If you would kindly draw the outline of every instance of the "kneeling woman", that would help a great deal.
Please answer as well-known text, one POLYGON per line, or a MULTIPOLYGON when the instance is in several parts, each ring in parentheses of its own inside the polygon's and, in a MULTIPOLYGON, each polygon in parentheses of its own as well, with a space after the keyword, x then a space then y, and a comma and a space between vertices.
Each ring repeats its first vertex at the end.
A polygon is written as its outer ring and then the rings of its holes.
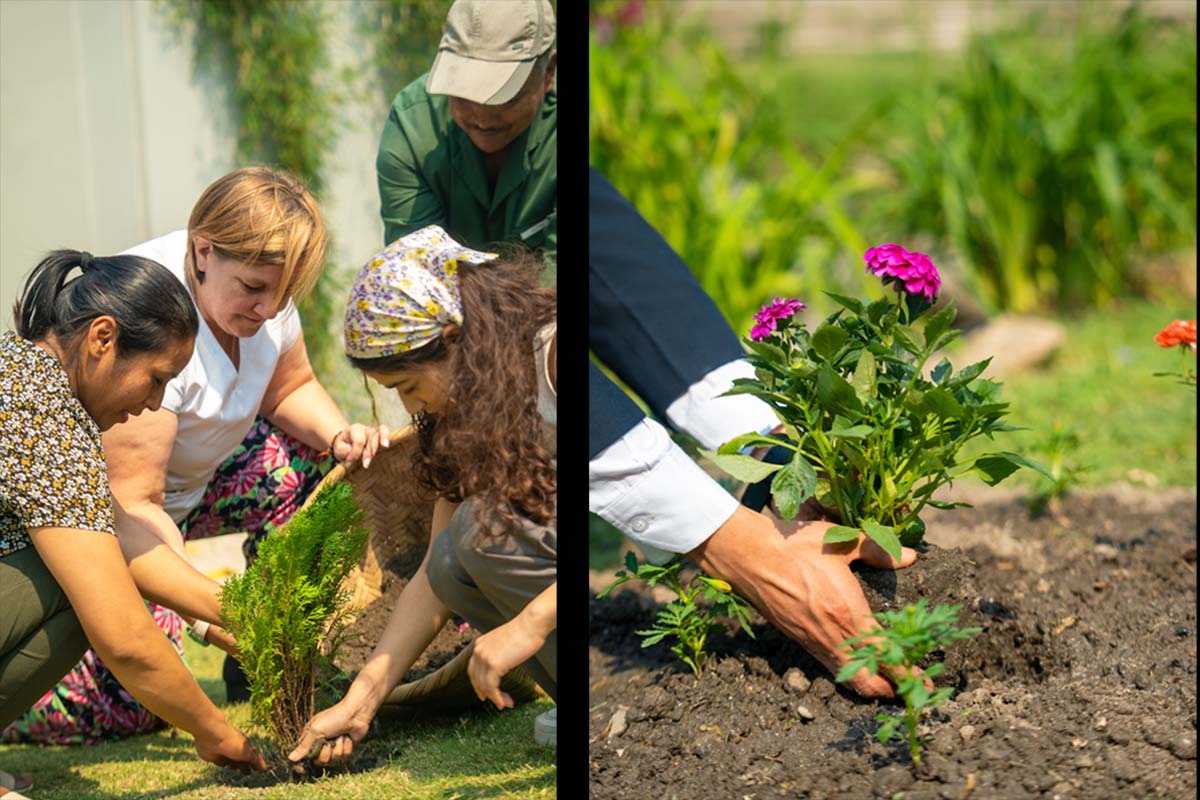
MULTIPOLYGON (((351 362, 379 384, 397 391, 417 426, 419 447, 414 462, 418 478, 436 492, 430 547, 421 566, 404 589, 376 648, 340 703, 314 716, 290 758, 300 761, 321 738, 329 741, 315 757, 318 764, 347 758, 385 698, 455 612, 484 633, 477 639, 468 671, 477 695, 503 709, 513 702, 499 687, 501 676, 522 663, 552 698, 556 698, 556 573, 557 551, 556 391, 556 293, 538 286, 538 264, 523 257, 502 258, 461 247, 437 226, 430 226, 393 242, 362 268, 352 289, 346 317, 346 350, 351 362)), ((557 709, 542 716, 540 730, 548 731, 557 709)))
POLYGON ((198 327, 198 316, 184 287, 161 264, 134 256, 99 258, 75 251, 57 251, 41 262, 31 275, 15 308, 16 331, 0 338, 0 584, 0 728, 14 720, 71 669, 90 643, 129 692, 156 715, 194 735, 198 756, 219 765, 266 769, 263 759, 204 694, 145 607, 114 532, 128 520, 111 498, 100 432, 161 404, 165 386, 189 361, 198 327))

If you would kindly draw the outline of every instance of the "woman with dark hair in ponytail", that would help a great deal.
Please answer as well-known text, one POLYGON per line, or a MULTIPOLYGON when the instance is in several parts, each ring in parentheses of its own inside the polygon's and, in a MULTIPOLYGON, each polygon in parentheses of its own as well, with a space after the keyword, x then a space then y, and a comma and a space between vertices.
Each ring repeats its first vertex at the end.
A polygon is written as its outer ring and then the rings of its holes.
MULTIPOLYGON (((520 664, 554 700, 557 696, 557 452, 556 291, 539 287, 540 263, 524 252, 499 256, 464 248, 437 226, 429 226, 395 241, 364 265, 352 288, 345 321, 345 346, 350 362, 383 387, 396 390, 417 425, 416 477, 437 494, 429 548, 418 570, 403 589, 379 642, 340 703, 312 717, 290 759, 304 759, 315 744, 326 741, 315 755, 318 765, 347 758, 390 692, 454 612, 479 631, 467 670, 476 695, 501 709, 513 706, 513 699, 499 687, 502 677, 520 664)), ((536 719, 533 738, 541 744, 556 745, 556 707, 536 719)))
POLYGON ((199 321, 187 291, 163 266, 138 256, 95 257, 75 250, 51 252, 33 271, 14 307, 16 332, 0 335, 0 604, 5 620, 0 627, 0 728, 20 716, 75 665, 90 643, 127 689, 158 716, 195 735, 197 754, 207 761, 244 770, 266 768, 261 756, 207 698, 149 614, 114 533, 125 515, 110 494, 100 432, 160 405, 166 385, 189 362, 199 321))

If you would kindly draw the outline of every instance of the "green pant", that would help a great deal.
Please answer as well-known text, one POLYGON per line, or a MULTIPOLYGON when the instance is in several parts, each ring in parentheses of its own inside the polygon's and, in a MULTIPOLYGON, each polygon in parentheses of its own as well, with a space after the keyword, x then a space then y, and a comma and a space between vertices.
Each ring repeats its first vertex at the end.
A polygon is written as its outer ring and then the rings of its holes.
POLYGON ((88 641, 65 593, 45 565, 34 547, 30 546, 0 559, 0 664, 0 730, 19 717, 71 670, 87 649, 88 641))

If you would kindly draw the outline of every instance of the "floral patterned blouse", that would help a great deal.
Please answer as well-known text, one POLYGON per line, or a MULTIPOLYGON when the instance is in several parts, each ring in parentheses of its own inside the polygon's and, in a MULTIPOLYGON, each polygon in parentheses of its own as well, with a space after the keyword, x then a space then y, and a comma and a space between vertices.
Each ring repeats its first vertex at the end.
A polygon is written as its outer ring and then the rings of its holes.
POLYGON ((30 546, 29 527, 63 527, 114 533, 113 510, 99 428, 73 394, 65 371, 53 355, 12 332, 0 333, 0 558, 30 546))

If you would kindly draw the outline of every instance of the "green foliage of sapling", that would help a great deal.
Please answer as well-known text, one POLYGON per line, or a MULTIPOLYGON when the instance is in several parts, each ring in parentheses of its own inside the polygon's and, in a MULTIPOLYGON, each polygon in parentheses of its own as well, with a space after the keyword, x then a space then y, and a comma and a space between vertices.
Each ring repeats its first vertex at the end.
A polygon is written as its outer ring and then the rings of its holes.
POLYGON ((876 736, 881 743, 887 743, 903 725, 914 764, 920 765, 920 751, 923 741, 916 731, 923 710, 938 707, 954 693, 952 687, 942 687, 931 692, 925 687, 924 678, 936 678, 945 668, 941 662, 925 668, 923 674, 913 675, 913 669, 924 657, 956 640, 969 638, 983 629, 977 628, 957 628, 955 624, 960 606, 937 605, 931 611, 924 597, 918 603, 896 611, 882 611, 876 616, 886 626, 849 638, 841 646, 849 651, 850 659, 837 673, 836 680, 845 683, 865 667, 870 674, 877 674, 881 667, 889 667, 892 675, 904 675, 897 685, 897 692, 905 701, 905 712, 900 715, 881 713, 876 718, 880 725, 876 736))
POLYGON ((284 528, 263 540, 258 549, 258 559, 241 575, 232 577, 222 586, 221 597, 224 619, 237 640, 241 664, 249 682, 252 720, 269 731, 282 753, 288 751, 298 739, 305 723, 314 713, 318 692, 337 676, 334 664, 338 646, 344 639, 350 612, 350 593, 342 588, 343 580, 362 556, 368 534, 348 483, 338 482, 324 487, 309 506, 296 513, 284 528))
POLYGON ((647 563, 639 564, 634 552, 627 552, 625 559, 626 571, 617 571, 615 580, 596 596, 600 600, 622 583, 635 579, 644 580, 651 586, 662 584, 673 590, 679 599, 669 603, 658 613, 654 625, 649 629, 636 631, 643 638, 642 647, 649 647, 673 636, 675 640, 670 649, 700 677, 708 654, 703 649, 711 632, 723 630, 723 626, 713 621, 718 612, 734 618, 750 637, 755 638, 750 623, 748 603, 734 592, 726 581, 697 573, 685 586, 678 577, 684 563, 679 556, 662 566, 647 563), (712 605, 705 607, 696 602, 702 599, 712 605))

